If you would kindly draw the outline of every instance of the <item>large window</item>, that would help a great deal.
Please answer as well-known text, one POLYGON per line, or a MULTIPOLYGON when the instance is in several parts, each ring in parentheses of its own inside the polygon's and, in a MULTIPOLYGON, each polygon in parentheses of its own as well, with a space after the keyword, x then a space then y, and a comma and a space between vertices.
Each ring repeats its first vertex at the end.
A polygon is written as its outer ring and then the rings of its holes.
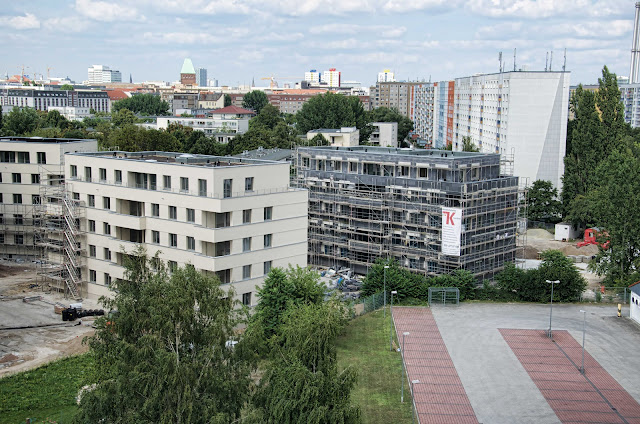
POLYGON ((265 275, 269 273, 272 267, 272 261, 265 261, 263 266, 263 270, 265 275))
POLYGON ((160 242, 160 235, 159 231, 152 230, 152 242, 156 244, 159 244, 160 242))
POLYGON ((90 194, 88 196, 88 206, 91 207, 95 207, 95 196, 90 194))
POLYGON ((88 223, 88 231, 90 232, 94 232, 96 231, 95 220, 89 220, 88 223))
POLYGON ((92 257, 96 257, 96 246, 94 245, 89 245, 89 256, 92 257))
POLYGON ((187 249, 190 250, 195 250, 195 238, 193 237, 187 236, 186 239, 187 249))
POLYGON ((13 194, 13 203, 16 204, 22 204, 22 194, 13 194))
POLYGON ((110 197, 103 197, 103 208, 106 209, 110 210, 111 208, 111 206, 110 197))
POLYGON ((110 235, 111 233, 111 226, 108 222, 104 222, 103 225, 103 233, 106 235, 110 235))
POLYGON ((215 255, 216 257, 221 256, 226 256, 230 254, 231 242, 229 241, 225 241, 223 242, 219 242, 215 243, 215 255))
POLYGON ((91 167, 84 167, 85 177, 85 181, 91 181, 92 175, 92 171, 91 167))
POLYGON ((187 218, 187 222, 195 222, 195 210, 190 208, 187 208, 186 211, 187 218))
POLYGON ((264 246, 265 248, 272 247, 272 234, 265 234, 264 237, 264 246))
POLYGON ((169 206, 169 218, 172 219, 177 219, 177 208, 174 206, 169 206))
POLYGON ((18 184, 22 182, 21 175, 20 173, 12 173, 12 182, 14 183, 18 183, 18 184))
POLYGON ((15 234, 14 237, 14 244, 19 245, 23 245, 24 243, 24 235, 20 234, 15 234))
POLYGON ((251 306, 251 292, 246 292, 248 293, 243 293, 242 297, 242 301, 243 305, 247 306, 251 306))
POLYGON ((107 179, 107 172, 105 168, 99 168, 99 176, 100 182, 105 182, 107 179))
POLYGON ((163 177, 163 188, 166 190, 170 190, 171 188, 171 176, 165 175, 163 177))
POLYGON ((151 205, 151 210, 152 216, 157 217, 159 217, 159 213, 160 207, 159 209, 159 204, 153 203, 151 205))
POLYGON ((231 213, 229 212, 226 212, 222 213, 216 213, 215 216, 215 226, 216 228, 220 228, 227 227, 231 225, 231 213))
POLYGON ((118 184, 122 184, 122 171, 120 170, 115 170, 114 173, 115 179, 115 183, 118 184))
POLYGON ((251 223, 251 214, 252 210, 250 209, 245 209, 247 210, 243 210, 243 224, 251 223))
POLYGON ((180 190, 184 192, 188 192, 189 190, 189 182, 188 178, 184 177, 180 177, 180 190))
POLYGON ((223 196, 224 198, 228 198, 232 196, 232 179, 225 179, 223 183, 223 196))
POLYGON ((254 177, 246 177, 245 180, 245 191, 253 191, 253 189, 254 177))
POLYGON ((70 170, 71 178, 77 178, 77 166, 75 165, 70 165, 70 170))
POLYGON ((31 183, 34 184, 39 184, 40 182, 40 174, 31 174, 31 183))
POLYGON ((250 279, 251 277, 251 265, 244 265, 243 268, 243 279, 250 279))
POLYGON ((169 234, 169 238, 170 246, 173 247, 177 247, 177 234, 171 233, 169 234))
POLYGON ((37 160, 38 164, 45 164, 47 163, 46 158, 46 152, 37 152, 37 160))
POLYGON ((207 196, 207 181, 203 179, 199 179, 198 182, 199 197, 200 196, 207 196))
POLYGON ((265 207, 264 210, 264 220, 267 221, 272 219, 272 217, 273 207, 265 207))
POLYGON ((251 237, 245 237, 247 238, 243 238, 243 252, 249 252, 251 249, 251 237))

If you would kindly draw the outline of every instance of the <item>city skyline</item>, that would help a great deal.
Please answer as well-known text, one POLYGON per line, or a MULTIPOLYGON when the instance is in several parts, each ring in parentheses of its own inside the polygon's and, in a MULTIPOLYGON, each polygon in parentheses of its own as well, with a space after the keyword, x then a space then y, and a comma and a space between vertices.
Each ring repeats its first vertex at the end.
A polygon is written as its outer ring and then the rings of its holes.
POLYGON ((530 70, 544 70, 547 51, 553 51, 553 70, 561 70, 565 47, 567 51, 567 70, 572 72, 571 83, 596 83, 603 65, 619 75, 628 76, 633 27, 634 1, 609 2, 601 0, 580 0, 573 2, 554 0, 418 0, 402 2, 395 0, 366 1, 360 0, 315 2, 311 1, 295 2, 217 1, 143 0, 135 3, 77 0, 53 3, 43 1, 5 6, 0 21, 7 30, 6 61, 0 68, 2 74, 20 74, 22 65, 26 65, 25 74, 47 74, 47 67, 51 67, 51 76, 69 77, 79 83, 87 79, 86 68, 94 64, 103 64, 121 72, 125 81, 132 73, 134 82, 156 80, 177 81, 184 57, 190 57, 196 67, 208 68, 209 77, 219 80, 220 85, 249 85, 254 78, 257 86, 267 86, 268 82, 260 79, 274 75, 292 81, 301 80, 309 69, 325 70, 335 68, 342 72, 342 80, 358 80, 364 85, 374 85, 378 71, 392 69, 398 80, 445 80, 463 75, 498 72, 498 53, 502 51, 506 70, 513 70, 513 49, 517 47, 517 69, 525 66, 530 70))

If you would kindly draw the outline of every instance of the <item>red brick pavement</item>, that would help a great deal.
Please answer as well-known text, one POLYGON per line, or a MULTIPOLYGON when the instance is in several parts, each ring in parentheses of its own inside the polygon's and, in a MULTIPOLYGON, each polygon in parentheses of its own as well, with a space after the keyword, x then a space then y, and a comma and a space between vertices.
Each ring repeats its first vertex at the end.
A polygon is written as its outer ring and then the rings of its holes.
POLYGON ((553 332, 553 341, 547 337, 546 330, 499 329, 502 335, 562 423, 617 423, 640 424, 640 404, 609 375, 592 356, 585 352, 585 374, 580 373, 579 369, 582 363, 582 346, 566 331, 557 330, 553 332))
POLYGON ((406 390, 410 390, 408 382, 419 379, 420 383, 414 385, 414 398, 419 424, 477 424, 478 420, 471 405, 430 310, 426 308, 393 307, 393 316, 395 327, 400 344, 402 344, 402 334, 409 331, 410 335, 405 336, 404 359, 408 377, 406 390))

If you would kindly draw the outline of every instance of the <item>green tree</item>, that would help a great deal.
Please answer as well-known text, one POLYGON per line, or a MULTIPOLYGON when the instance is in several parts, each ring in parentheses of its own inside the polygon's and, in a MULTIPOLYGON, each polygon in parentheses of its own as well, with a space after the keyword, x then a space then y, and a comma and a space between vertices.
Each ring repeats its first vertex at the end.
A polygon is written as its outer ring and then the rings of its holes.
POLYGON ((624 107, 621 101, 621 95, 618 87, 616 74, 609 72, 607 66, 603 66, 602 77, 598 79, 599 87, 596 93, 596 102, 603 128, 604 138, 607 141, 608 153, 612 151, 613 147, 616 146, 623 136, 626 135, 628 125, 624 122, 624 107))
POLYGON ((264 107, 269 103, 267 95, 261 90, 253 90, 244 95, 242 104, 244 108, 252 110, 259 114, 263 107, 264 107))
POLYGON ((117 127, 121 127, 128 124, 133 124, 138 122, 138 118, 135 116, 134 112, 126 108, 122 108, 112 112, 112 119, 111 121, 113 125, 117 127))
POLYGON ((617 285, 627 285, 638 280, 630 281, 640 269, 640 211, 637 194, 640 193, 640 146, 627 138, 625 145, 614 150, 598 169, 598 177, 601 184, 593 193, 590 203, 595 215, 596 224, 608 233, 602 237, 609 240, 608 250, 601 249, 595 260, 591 264, 593 269, 600 275, 606 275, 607 283, 617 285))
POLYGON ((149 258, 141 248, 129 255, 125 254, 126 279, 116 281, 110 298, 100 298, 106 310, 114 310, 118 312, 96 320, 96 333, 89 340, 90 352, 95 358, 95 378, 96 388, 83 396, 75 422, 150 423, 233 423, 239 419, 243 405, 247 402, 253 365, 242 356, 243 349, 230 349, 227 342, 235 338, 234 328, 246 319, 233 301, 234 293, 221 291, 218 279, 201 274, 191 265, 177 269, 169 275, 157 257, 149 258))
POLYGON ((159 95, 151 94, 134 94, 132 97, 120 100, 114 103, 112 110, 113 112, 117 112, 123 109, 127 109, 136 114, 149 115, 169 115, 169 104, 165 101, 161 99, 159 95))
POLYGON ((312 129, 328 128, 357 127, 360 131, 360 141, 364 141, 368 139, 371 129, 367 115, 359 98, 355 96, 348 96, 328 92, 323 95, 316 95, 303 104, 302 108, 296 115, 296 127, 300 134, 305 134, 312 129))
POLYGON ((60 88, 60 90, 65 91, 73 91, 74 89, 73 85, 67 84, 63 84, 60 88))
POLYGON ((26 135, 36 129, 40 123, 40 118, 38 114, 34 109, 26 107, 22 109, 14 107, 8 115, 3 120, 3 134, 10 136, 15 136, 26 135))
POLYGON ((560 222, 560 218, 562 213, 562 204, 557 198, 558 194, 557 189, 552 185, 551 181, 536 180, 528 191, 527 217, 529 220, 553 223, 560 222))
POLYGON ((463 136, 462 141, 462 151, 465 152, 479 152, 479 148, 473 143, 470 136, 463 136))
POLYGON ((409 134, 414 128, 414 122, 400 113, 394 108, 381 107, 372 110, 368 114, 370 122, 398 122, 398 130, 397 141, 400 143, 405 141, 409 134))
POLYGON ((336 339, 344 328, 346 313, 338 304, 332 302, 292 306, 285 314, 279 343, 275 346, 272 360, 267 366, 259 387, 253 400, 253 405, 257 410, 255 421, 269 424, 290 423, 332 424, 334 423, 352 424, 361 423, 359 408, 351 404, 350 394, 357 380, 357 373, 352 367, 339 371, 336 352, 336 339))
POLYGON ((273 268, 268 274, 262 287, 257 289, 259 301, 255 309, 254 320, 260 323, 266 340, 277 334, 285 311, 293 305, 321 303, 324 298, 324 286, 320 281, 320 277, 318 273, 307 268, 289 266, 287 270, 279 268, 273 268))
POLYGON ((52 110, 48 111, 42 120, 40 125, 44 128, 50 127, 54 127, 62 129, 71 129, 74 125, 69 121, 56 110, 52 110))
POLYGON ((232 100, 230 95, 229 94, 225 94, 224 97, 224 107, 231 106, 232 104, 232 100))
POLYGON ((261 108, 256 117, 252 118, 249 123, 250 127, 254 127, 261 126, 266 128, 272 130, 280 123, 284 123, 285 122, 279 111, 276 107, 268 103, 261 108))

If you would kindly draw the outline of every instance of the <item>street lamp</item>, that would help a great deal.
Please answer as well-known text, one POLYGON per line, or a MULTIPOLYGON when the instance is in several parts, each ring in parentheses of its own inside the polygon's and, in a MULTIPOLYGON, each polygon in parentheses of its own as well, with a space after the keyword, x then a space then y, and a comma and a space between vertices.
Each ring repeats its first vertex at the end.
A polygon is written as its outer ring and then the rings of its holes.
POLYGON ((403 403, 404 395, 404 389, 405 369, 404 354, 405 340, 405 336, 407 336, 411 334, 408 332, 403 332, 402 345, 401 352, 402 366, 401 387, 401 403, 403 403))
POLYGON ((585 373, 584 362, 585 341, 586 327, 586 311, 584 310, 580 310, 581 313, 583 313, 583 331, 582 352, 582 360, 581 373, 583 374, 585 373))
POLYGON ((550 321, 548 333, 548 337, 552 339, 552 313, 553 297, 553 293, 554 285, 560 283, 560 281, 558 280, 550 281, 552 280, 546 280, 547 283, 551 284, 551 294, 550 315, 550 321))
POLYGON ((392 312, 393 300, 393 295, 396 294, 397 296, 397 291, 393 290, 395 291, 391 291, 391 304, 390 317, 391 321, 390 330, 390 351, 392 351, 393 350, 392 345, 393 324, 392 312))
POLYGON ((386 265, 385 264, 383 274, 384 272, 384 277, 383 300, 384 298, 383 305, 383 318, 386 318, 386 271, 389 267, 390 266, 386 265))
POLYGON ((412 400, 412 423, 415 423, 416 408, 415 395, 415 390, 414 385, 420 383, 420 381, 416 379, 411 381, 412 387, 411 386, 412 400))

